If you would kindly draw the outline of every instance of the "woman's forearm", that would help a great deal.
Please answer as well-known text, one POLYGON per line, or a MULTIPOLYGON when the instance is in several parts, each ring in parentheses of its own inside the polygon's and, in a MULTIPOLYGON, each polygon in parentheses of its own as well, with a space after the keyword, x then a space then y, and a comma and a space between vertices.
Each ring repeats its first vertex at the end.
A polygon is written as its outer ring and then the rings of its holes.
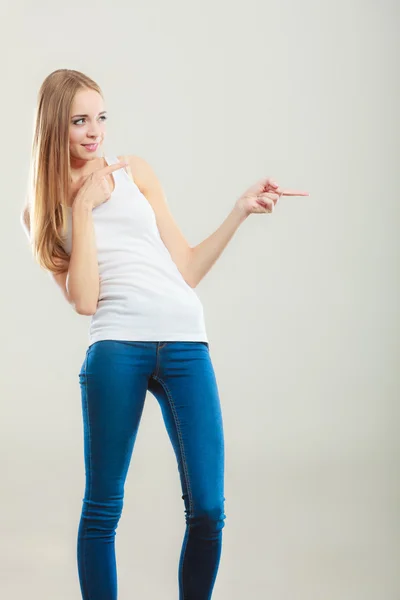
POLYGON ((235 206, 224 221, 217 230, 202 242, 192 248, 192 253, 188 268, 188 277, 192 288, 198 286, 198 284, 216 262, 240 225, 247 218, 248 214, 236 206, 235 206))
POLYGON ((78 313, 90 315, 96 311, 99 294, 99 276, 95 235, 92 216, 92 207, 82 198, 77 197, 74 202, 72 209, 72 248, 66 284, 68 293, 78 313))

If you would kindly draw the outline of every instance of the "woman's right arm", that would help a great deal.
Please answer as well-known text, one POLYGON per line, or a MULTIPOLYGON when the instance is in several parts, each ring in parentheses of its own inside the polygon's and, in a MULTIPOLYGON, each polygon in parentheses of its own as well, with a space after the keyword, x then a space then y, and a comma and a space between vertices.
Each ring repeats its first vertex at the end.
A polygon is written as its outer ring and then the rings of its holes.
MULTIPOLYGON (((72 205, 72 247, 68 269, 59 274, 51 273, 55 281, 61 288, 67 300, 79 314, 92 315, 96 312, 97 308, 100 286, 96 244, 94 227, 92 217, 93 208, 109 200, 111 196, 111 190, 106 178, 115 171, 128 166, 127 162, 119 162, 99 169, 88 176, 82 177, 77 183, 77 190, 72 205)), ((22 221, 29 238, 29 213, 27 209, 22 216, 22 221)))
POLYGON ((98 302, 100 286, 96 243, 92 215, 93 208, 109 200, 111 196, 111 190, 106 177, 117 170, 129 165, 125 162, 117 162, 116 164, 108 165, 93 172, 88 176, 82 177, 78 184, 79 188, 72 205, 72 247, 68 271, 66 278, 65 285, 69 300, 79 314, 92 315, 96 312, 98 302))
POLYGON ((96 313, 99 294, 99 274, 92 213, 93 208, 92 204, 78 194, 72 206, 72 247, 68 271, 65 276, 65 287, 69 301, 77 312, 84 315, 91 315, 96 313))

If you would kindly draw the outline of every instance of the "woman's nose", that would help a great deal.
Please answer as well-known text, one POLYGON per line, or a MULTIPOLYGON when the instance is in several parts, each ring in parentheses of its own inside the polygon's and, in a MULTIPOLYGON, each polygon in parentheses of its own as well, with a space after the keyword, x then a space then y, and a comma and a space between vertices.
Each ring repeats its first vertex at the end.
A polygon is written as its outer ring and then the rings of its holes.
POLYGON ((101 128, 98 126, 91 126, 93 127, 89 128, 88 135, 91 137, 100 138, 101 136, 101 128))

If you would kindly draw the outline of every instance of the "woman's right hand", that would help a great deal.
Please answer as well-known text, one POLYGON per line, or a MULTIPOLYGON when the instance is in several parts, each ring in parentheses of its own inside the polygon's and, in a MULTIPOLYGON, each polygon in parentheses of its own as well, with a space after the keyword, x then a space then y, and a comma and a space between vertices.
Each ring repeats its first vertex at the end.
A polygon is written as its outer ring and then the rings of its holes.
POLYGON ((92 209, 109 200, 111 196, 112 191, 108 182, 107 176, 117 170, 125 167, 129 164, 125 162, 119 162, 114 164, 103 167, 94 171, 88 175, 82 176, 78 181, 74 183, 72 192, 74 196, 73 204, 77 201, 81 201, 83 202, 92 209))

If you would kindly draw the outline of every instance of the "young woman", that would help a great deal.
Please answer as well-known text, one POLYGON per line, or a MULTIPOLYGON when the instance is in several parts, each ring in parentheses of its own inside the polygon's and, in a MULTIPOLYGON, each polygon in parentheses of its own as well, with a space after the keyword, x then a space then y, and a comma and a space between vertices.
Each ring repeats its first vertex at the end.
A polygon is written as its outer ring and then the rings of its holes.
POLYGON ((86 483, 77 539, 77 560, 82 599, 87 600, 115 600, 117 596, 117 571, 114 540, 123 505, 125 481, 148 389, 157 398, 176 458, 182 487, 186 525, 179 565, 179 600, 210 600, 220 560, 224 518, 224 439, 220 400, 206 333, 202 305, 194 289, 215 262, 241 223, 252 213, 270 213, 281 195, 309 195, 304 192, 283 191, 273 180, 264 179, 254 185, 238 199, 231 213, 217 231, 196 247, 190 247, 173 219, 160 183, 149 164, 138 156, 104 156, 102 151, 106 133, 106 114, 101 88, 91 79, 78 71, 62 69, 50 74, 40 87, 32 152, 30 189, 22 220, 36 260, 53 278, 77 313, 91 316, 88 347, 79 375, 82 403, 86 483))

